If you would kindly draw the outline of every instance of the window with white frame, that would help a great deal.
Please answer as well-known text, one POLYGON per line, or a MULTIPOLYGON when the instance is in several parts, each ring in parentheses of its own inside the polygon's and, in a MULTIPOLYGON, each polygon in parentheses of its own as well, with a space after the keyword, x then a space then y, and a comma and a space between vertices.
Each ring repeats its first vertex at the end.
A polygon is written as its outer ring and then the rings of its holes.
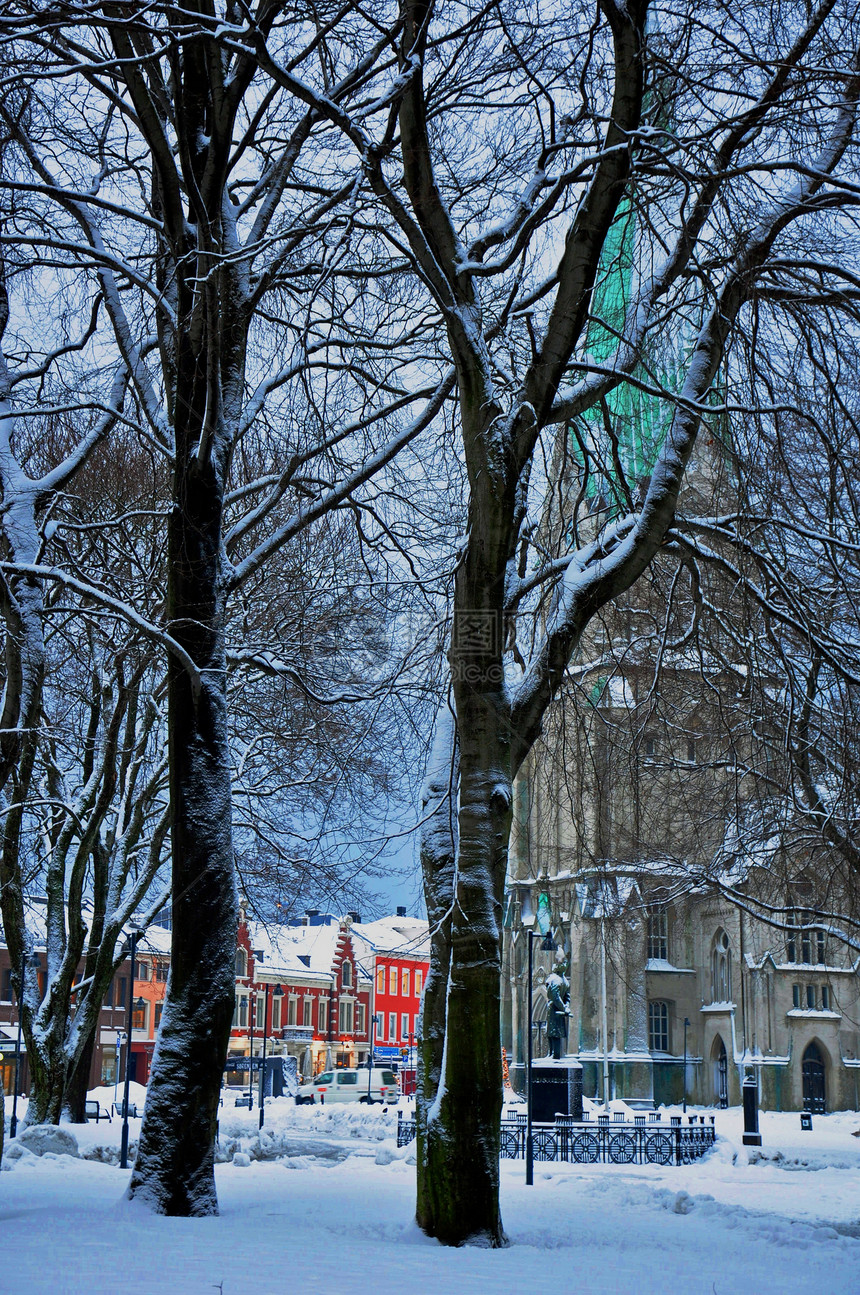
POLYGON ((355 1027, 355 1032, 360 1035, 366 1034, 366 1008, 363 1003, 356 1004, 355 1027))
POLYGON ((648 1005, 648 1017, 649 1047, 651 1051, 664 1052, 669 1052, 669 1015, 668 1004, 663 1001, 651 1001, 648 1005))
POLYGON ((650 910, 648 917, 648 958, 668 961, 668 913, 666 908, 661 906, 650 910))
POLYGON ((265 1026, 265 996, 262 992, 256 994, 255 1005, 255 1029, 259 1031, 263 1030, 265 1026))
POLYGON ((282 1001, 281 997, 274 996, 272 1000, 272 1028, 273 1032, 277 1031, 281 1029, 281 1007, 282 1001))
POLYGON ((419 969, 416 969, 414 977, 414 992, 416 996, 420 997, 423 987, 423 971, 419 969))
POLYGON ((288 1009, 287 1022, 288 1026, 295 1026, 297 1022, 298 1001, 296 996, 291 995, 288 1000, 288 1009))
POLYGON ((302 1009, 302 1025, 309 1028, 312 1024, 312 1011, 313 999, 307 995, 303 1000, 302 1009))
POLYGON ((401 1041, 408 1041, 408 1037, 410 1032, 409 1026, 410 1022, 410 1017, 406 1014, 401 1014, 401 1041))
POLYGON ((233 1022, 234 1026, 240 1028, 246 1028, 248 1023, 248 998, 247 994, 238 993, 236 996, 236 1004, 233 1022))
POLYGON ((352 965, 348 960, 344 960, 342 964, 342 984, 344 987, 348 987, 352 985, 352 965))
POLYGON ((342 1034, 348 1034, 353 1032, 353 1002, 349 1000, 345 1001, 341 1001, 339 1005, 339 1032, 342 1034))
POLYGON ((396 1013, 389 1013, 388 1020, 388 1040, 391 1044, 396 1041, 396 1013))
POLYGON ((235 975, 243 979, 247 974, 247 955, 244 949, 240 948, 236 950, 235 961, 235 975))
POLYGON ((385 966, 379 966, 377 970, 376 983, 376 992, 380 994, 384 993, 385 987, 385 966))
POLYGON ((403 968, 401 976, 401 992, 402 996, 407 997, 410 995, 410 970, 407 968, 403 968))
POLYGON ((396 966, 391 966, 389 970, 389 993, 392 995, 397 995, 398 989, 398 974, 396 966))
POLYGON ((328 1001, 324 998, 320 998, 318 1004, 318 1028, 320 1033, 327 1033, 328 1009, 328 1001))

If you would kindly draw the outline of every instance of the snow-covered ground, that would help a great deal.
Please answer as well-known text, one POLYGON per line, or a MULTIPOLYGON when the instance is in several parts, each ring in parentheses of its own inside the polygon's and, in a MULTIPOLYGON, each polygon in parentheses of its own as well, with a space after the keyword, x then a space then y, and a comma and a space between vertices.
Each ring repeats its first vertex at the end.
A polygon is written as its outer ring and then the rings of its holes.
MULTIPOLYGON (((0 1179, 0 1291, 78 1295, 174 1293, 178 1295, 279 1295, 288 1290, 312 1290, 323 1294, 364 1289, 480 1295, 498 1290, 716 1295, 752 1288, 787 1295, 810 1292, 846 1295, 860 1292, 860 1137, 860 1114, 816 1116, 812 1133, 801 1132, 798 1114, 762 1114, 762 1152, 742 1148, 740 1109, 717 1114, 718 1146, 705 1161, 684 1167, 536 1164, 534 1186, 525 1187, 523 1162, 502 1161, 502 1212, 512 1246, 505 1251, 448 1250, 425 1238, 414 1225, 414 1159, 395 1145, 396 1113, 358 1107, 296 1108, 287 1098, 268 1103, 262 1141, 257 1131, 258 1111, 236 1110, 227 1094, 220 1121, 222 1163, 215 1169, 222 1215, 205 1221, 156 1218, 122 1200, 128 1174, 117 1167, 121 1121, 72 1127, 83 1158, 26 1156, 5 1162, 0 1179)), ((132 1146, 141 1123, 131 1120, 132 1146)))

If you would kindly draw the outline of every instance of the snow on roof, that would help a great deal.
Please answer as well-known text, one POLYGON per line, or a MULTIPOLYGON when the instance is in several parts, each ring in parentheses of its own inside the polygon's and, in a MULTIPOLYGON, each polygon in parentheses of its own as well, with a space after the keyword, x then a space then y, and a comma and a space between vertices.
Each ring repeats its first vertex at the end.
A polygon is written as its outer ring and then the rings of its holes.
POLYGON ((399 916, 386 916, 372 922, 354 924, 352 928, 354 938, 364 944, 370 953, 398 954, 403 957, 427 960, 430 955, 429 925, 426 920, 413 917, 399 916))
MULTIPOLYGON (((27 932, 32 937, 35 949, 40 951, 46 949, 46 925, 47 907, 44 900, 25 900, 26 910, 25 920, 27 932)), ((150 925, 140 936, 137 947, 138 954, 153 954, 168 957, 171 951, 171 932, 158 925, 150 925)), ((87 932, 91 929, 93 914, 92 910, 84 909, 80 913, 87 932)), ((0 947, 7 947, 3 930, 0 925, 0 947)), ((123 934, 127 936, 136 917, 123 928, 123 934)))
MULTIPOLYGON (((336 950, 342 931, 342 923, 336 922, 303 926, 283 926, 248 920, 249 943, 254 951, 262 954, 262 962, 258 963, 255 972, 258 980, 262 974, 268 979, 272 976, 320 975, 329 976, 335 963, 336 950)), ((356 948, 356 955, 361 956, 356 948)))

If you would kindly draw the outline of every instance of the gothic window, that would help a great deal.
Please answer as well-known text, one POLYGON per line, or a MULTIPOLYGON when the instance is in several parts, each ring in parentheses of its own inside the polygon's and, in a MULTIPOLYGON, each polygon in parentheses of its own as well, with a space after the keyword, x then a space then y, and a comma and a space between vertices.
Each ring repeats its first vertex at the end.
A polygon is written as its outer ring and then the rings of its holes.
POLYGON ((730 1002, 732 995, 731 962, 731 950, 727 934, 723 929, 719 929, 715 935, 712 950, 711 966, 712 976, 712 1002, 730 1002))
POLYGON ((657 908, 650 911, 648 917, 648 959, 655 959, 668 960, 668 911, 664 908, 657 908))
POLYGON ((651 1051, 669 1052, 669 1021, 668 1004, 663 1001, 653 1001, 648 1003, 648 1017, 649 1047, 651 1051))

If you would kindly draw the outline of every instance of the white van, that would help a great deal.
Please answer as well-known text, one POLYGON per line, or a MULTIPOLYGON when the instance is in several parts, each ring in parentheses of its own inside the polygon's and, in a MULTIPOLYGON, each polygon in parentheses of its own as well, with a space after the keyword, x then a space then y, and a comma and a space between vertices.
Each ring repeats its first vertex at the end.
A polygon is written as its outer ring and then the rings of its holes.
POLYGON ((396 1075, 388 1069, 374 1068, 369 1070, 365 1067, 358 1069, 340 1069, 323 1072, 310 1082, 301 1085, 295 1099, 296 1104, 357 1102, 367 1104, 381 1103, 386 1104, 397 1102, 398 1088, 396 1075))

